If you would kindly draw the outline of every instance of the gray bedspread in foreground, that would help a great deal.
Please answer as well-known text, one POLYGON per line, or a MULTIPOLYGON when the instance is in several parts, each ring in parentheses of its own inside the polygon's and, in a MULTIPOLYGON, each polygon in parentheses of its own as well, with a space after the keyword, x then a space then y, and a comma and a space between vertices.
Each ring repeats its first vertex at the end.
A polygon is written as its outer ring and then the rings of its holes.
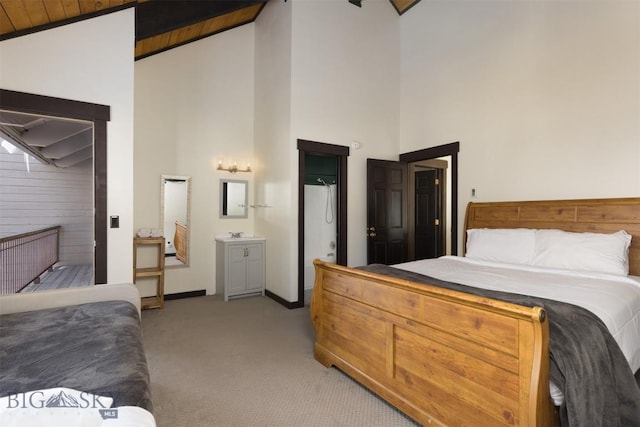
POLYGON ((373 264, 360 269, 421 283, 426 283, 445 288, 530 307, 541 307, 545 309, 549 320, 550 342, 550 378, 563 392, 565 397, 564 404, 560 409, 561 425, 566 426, 617 426, 621 427, 640 426, 640 390, 629 365, 618 345, 606 327, 599 318, 586 309, 566 303, 524 295, 493 291, 443 281, 423 275, 378 264, 373 264))
POLYGON ((139 406, 152 412, 149 374, 142 342, 141 327, 137 309, 130 303, 122 301, 108 301, 4 315, 0 316, 0 397, 29 391, 60 387, 65 387, 89 393, 112 397, 114 401, 112 406, 139 406))

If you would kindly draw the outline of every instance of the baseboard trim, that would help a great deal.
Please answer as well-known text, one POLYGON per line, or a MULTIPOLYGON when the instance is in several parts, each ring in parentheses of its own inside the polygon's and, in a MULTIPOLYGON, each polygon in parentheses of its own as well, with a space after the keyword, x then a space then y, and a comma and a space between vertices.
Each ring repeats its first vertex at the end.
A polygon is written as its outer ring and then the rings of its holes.
POLYGON ((295 302, 290 302, 288 301, 268 290, 265 290, 265 296, 266 296, 270 298, 289 309, 291 309, 300 308, 304 306, 304 304, 300 305, 297 301, 295 302))
POLYGON ((207 295, 206 294, 206 290, 196 290, 198 291, 180 292, 181 293, 167 294, 163 297, 165 301, 170 300, 182 299, 187 298, 203 296, 207 295))

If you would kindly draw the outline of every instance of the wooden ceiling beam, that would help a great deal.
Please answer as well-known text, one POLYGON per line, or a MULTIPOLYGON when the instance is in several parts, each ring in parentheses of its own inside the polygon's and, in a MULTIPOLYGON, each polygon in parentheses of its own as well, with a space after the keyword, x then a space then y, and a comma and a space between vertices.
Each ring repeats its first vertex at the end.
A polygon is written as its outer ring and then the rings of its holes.
MULTIPOLYGON (((269 0, 200 1, 191 0, 0 0, 0 40, 4 40, 97 16, 130 7, 136 7, 136 41, 134 55, 136 60, 180 46, 254 21, 269 0)), ((402 14, 421 0, 389 0, 398 13, 402 14)))
POLYGON ((247 23, 252 22, 257 18, 265 3, 259 3, 252 6, 215 17, 187 26, 161 34, 136 41, 135 52, 135 60, 140 59, 192 42, 247 23))

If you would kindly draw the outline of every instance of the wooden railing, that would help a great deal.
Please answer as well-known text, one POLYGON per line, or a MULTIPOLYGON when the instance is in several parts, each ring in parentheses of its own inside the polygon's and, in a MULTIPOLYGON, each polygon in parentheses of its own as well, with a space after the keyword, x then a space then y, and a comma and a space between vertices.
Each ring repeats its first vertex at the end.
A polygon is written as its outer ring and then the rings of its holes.
POLYGON ((50 268, 59 260, 59 240, 60 226, 54 226, 44 229, 7 237, 0 239, 0 294, 9 294, 18 292, 33 281, 38 279, 40 275, 50 268))

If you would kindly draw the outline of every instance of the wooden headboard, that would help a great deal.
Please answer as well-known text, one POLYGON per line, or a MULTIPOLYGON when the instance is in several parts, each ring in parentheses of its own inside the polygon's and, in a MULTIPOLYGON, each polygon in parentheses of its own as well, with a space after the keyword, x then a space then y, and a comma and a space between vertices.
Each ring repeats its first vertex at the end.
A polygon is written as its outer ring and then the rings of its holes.
POLYGON ((466 248, 466 230, 474 228, 518 228, 557 229, 575 232, 588 232, 611 233, 622 230, 632 235, 632 240, 629 252, 630 275, 640 276, 640 198, 613 198, 608 199, 559 200, 537 201, 470 203, 467 206, 463 239, 463 247, 466 248))

